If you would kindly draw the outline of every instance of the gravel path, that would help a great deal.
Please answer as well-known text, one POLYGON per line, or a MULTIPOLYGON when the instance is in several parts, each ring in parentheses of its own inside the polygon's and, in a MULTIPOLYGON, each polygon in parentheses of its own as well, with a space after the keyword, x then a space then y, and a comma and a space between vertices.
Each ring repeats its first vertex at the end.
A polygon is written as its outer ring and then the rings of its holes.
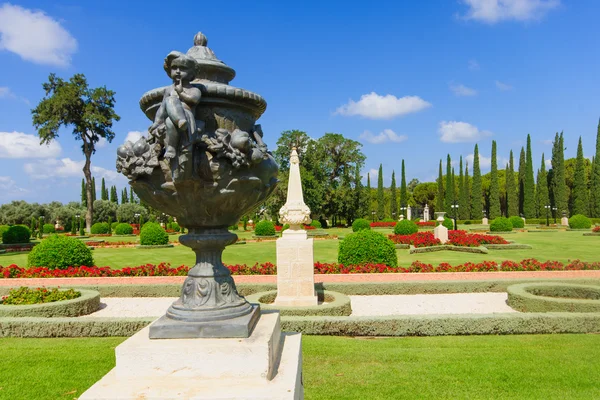
MULTIPOLYGON (((353 311, 352 316, 379 316, 402 315, 451 314, 482 314, 516 312, 506 304, 507 293, 471 293, 469 294, 447 294, 413 295, 356 296, 350 296, 353 311)), ((105 298, 101 300, 102 308, 96 312, 79 318, 102 317, 158 317, 163 315, 167 309, 176 298, 105 298)))

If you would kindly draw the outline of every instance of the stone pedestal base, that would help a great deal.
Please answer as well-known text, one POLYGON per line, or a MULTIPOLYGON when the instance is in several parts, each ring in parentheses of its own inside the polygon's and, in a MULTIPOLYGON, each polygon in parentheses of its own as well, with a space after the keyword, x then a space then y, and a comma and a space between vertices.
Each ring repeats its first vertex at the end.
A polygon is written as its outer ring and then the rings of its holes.
POLYGON ((250 338, 241 339, 175 339, 153 340, 148 338, 148 326, 121 344, 116 349, 116 367, 81 396, 80 400, 118 400, 223 399, 303 399, 303 388, 301 378, 301 334, 291 333, 281 334, 279 313, 266 313, 261 316, 250 338))
POLYGON ((569 222, 567 217, 562 217, 561 220, 561 225, 564 226, 569 226, 569 222))
POLYGON ((487 217, 483 217, 485 218, 482 218, 482 225, 489 225, 489 222, 487 217))
POLYGON ((440 240, 441 243, 444 244, 449 241, 448 236, 448 230, 445 226, 441 225, 439 225, 434 228, 434 237, 440 240))
POLYGON ((278 239, 276 244, 277 254, 277 284, 278 292, 274 304, 278 306, 316 306, 318 302, 314 287, 314 269, 313 246, 313 239, 308 239, 306 231, 302 230, 291 230, 289 229, 283 232, 282 238, 278 239))

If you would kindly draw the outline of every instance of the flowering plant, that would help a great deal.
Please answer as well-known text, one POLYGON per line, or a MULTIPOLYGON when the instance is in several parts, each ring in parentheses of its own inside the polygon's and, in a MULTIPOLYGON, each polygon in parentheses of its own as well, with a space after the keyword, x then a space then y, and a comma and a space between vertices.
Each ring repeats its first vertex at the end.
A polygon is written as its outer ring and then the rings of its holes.
POLYGON ((598 226, 594 226, 592 229, 592 232, 599 233, 600 233, 600 225, 596 225, 598 226))
POLYGON ((420 222, 416 222, 417 226, 422 227, 435 227, 436 224, 435 221, 418 221, 420 222))
POLYGON ((399 244, 407 244, 412 245, 415 247, 426 247, 440 245, 441 243, 439 239, 435 238, 433 232, 427 231, 429 232, 418 232, 413 234, 407 235, 387 235, 394 243, 399 244))
POLYGON ((384 221, 379 221, 377 222, 371 222, 370 225, 372 227, 395 227, 396 223, 396 221, 382 222, 384 221))

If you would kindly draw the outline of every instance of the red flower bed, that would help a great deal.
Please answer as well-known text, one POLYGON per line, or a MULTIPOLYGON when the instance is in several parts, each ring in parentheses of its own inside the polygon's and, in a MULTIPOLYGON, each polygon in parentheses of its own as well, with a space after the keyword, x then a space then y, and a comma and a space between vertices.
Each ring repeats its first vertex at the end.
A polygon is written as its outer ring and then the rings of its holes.
POLYGON ((600 226, 595 226, 592 228, 592 232, 599 233, 600 233, 600 226))
POLYGON ((138 244, 134 242, 120 241, 113 241, 109 242, 95 241, 91 240, 84 243, 88 246, 99 247, 116 247, 133 246, 138 244))
POLYGON ((388 236, 393 243, 399 244, 412 245, 416 247, 426 247, 440 245, 441 243, 438 238, 437 240, 432 232, 419 232, 409 235, 395 235, 393 234, 388 236))
POLYGON ((435 221, 418 221, 420 222, 416 222, 417 226, 422 227, 435 227, 436 224, 435 221))
POLYGON ((38 243, 32 243, 28 244, 18 244, 6 245, 6 247, 2 247, 2 250, 6 250, 7 254, 9 252, 20 252, 29 251, 38 243))
POLYGON ((508 244, 509 242, 499 236, 482 234, 472 234, 462 230, 450 230, 449 233, 449 241, 448 243, 456 246, 477 247, 481 245, 490 244, 508 244))
POLYGON ((370 225, 372 227, 395 227, 396 225, 396 221, 391 221, 393 222, 371 222, 370 225))

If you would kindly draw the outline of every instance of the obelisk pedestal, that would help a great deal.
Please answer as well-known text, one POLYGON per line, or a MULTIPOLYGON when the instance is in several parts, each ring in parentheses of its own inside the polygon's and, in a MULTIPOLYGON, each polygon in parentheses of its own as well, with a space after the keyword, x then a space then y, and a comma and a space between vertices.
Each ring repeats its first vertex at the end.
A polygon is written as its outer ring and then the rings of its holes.
POLYGON ((276 245, 277 255, 277 296, 274 304, 278 306, 315 306, 318 302, 314 287, 314 269, 313 246, 313 239, 308 239, 307 234, 305 230, 295 230, 287 229, 277 241, 276 245))

